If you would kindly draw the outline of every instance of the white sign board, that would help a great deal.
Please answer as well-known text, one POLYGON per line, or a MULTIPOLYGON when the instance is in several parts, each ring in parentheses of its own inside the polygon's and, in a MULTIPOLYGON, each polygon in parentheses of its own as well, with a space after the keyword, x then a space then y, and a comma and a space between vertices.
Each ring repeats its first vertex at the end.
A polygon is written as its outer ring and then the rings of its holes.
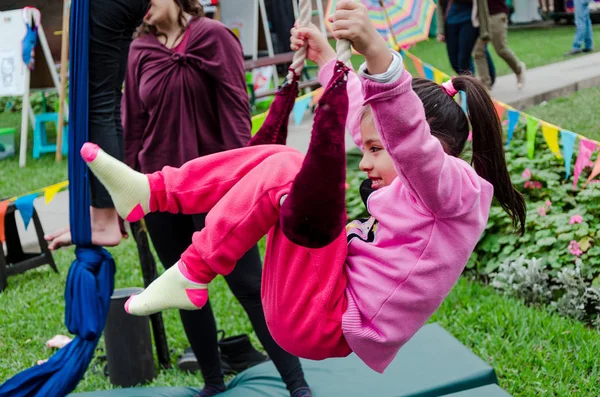
POLYGON ((257 53, 258 39, 258 26, 259 22, 258 5, 258 0, 227 0, 221 2, 220 7, 221 21, 238 36, 242 45, 245 55, 249 56, 253 56, 257 53))
POLYGON ((25 35, 26 29, 22 15, 22 10, 11 10, 13 11, 0 12, 0 51, 0 97, 5 96, 22 96, 25 92, 25 75, 27 68, 22 60, 21 53, 22 46, 21 42, 25 35))
POLYGON ((41 15, 38 9, 30 7, 20 9, 0 12, 0 97, 7 96, 22 96, 22 112, 20 158, 20 166, 24 167, 26 163, 28 124, 29 118, 33 119, 34 115, 30 105, 29 96, 32 88, 37 89, 44 89, 51 88, 59 91, 59 77, 55 67, 44 31, 41 22, 41 15), (35 51, 35 68, 32 73, 23 60, 22 55, 22 42, 27 32, 25 21, 33 21, 37 28, 37 43, 35 51))

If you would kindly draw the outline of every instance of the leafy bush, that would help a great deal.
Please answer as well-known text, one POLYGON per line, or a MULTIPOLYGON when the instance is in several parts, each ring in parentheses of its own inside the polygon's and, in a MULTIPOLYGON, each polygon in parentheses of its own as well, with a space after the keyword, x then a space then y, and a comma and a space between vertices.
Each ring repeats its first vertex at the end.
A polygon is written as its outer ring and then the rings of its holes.
MULTIPOLYGON (((50 112, 54 112, 55 104, 58 100, 58 94, 55 92, 51 93, 33 92, 30 97, 30 103, 34 113, 50 112), (46 109, 43 109, 43 101, 42 96, 45 96, 46 105, 46 109)), ((22 112, 22 97, 0 97, 0 112, 22 112)))
POLYGON ((577 259, 574 267, 568 267, 558 271, 556 277, 551 279, 549 269, 543 265, 543 260, 537 258, 527 259, 523 256, 514 261, 506 261, 501 264, 497 272, 491 275, 491 285, 502 293, 523 299, 526 303, 535 305, 544 304, 550 304, 559 314, 579 320, 600 327, 600 290, 595 286, 590 286, 585 276, 587 272, 581 260, 577 259))
POLYGON ((580 177, 577 189, 573 189, 572 176, 566 183, 563 161, 556 158, 541 142, 537 143, 537 151, 534 159, 527 158, 525 143, 518 140, 513 142, 506 155, 508 165, 513 183, 525 196, 527 204, 527 214, 526 233, 522 236, 516 235, 511 227, 510 220, 498 205, 494 205, 491 210, 487 227, 469 263, 468 267, 485 276, 498 270, 502 262, 514 261, 523 256, 543 258, 543 265, 550 266, 550 276, 556 277, 559 269, 569 266, 573 267, 578 258, 590 267, 585 278, 592 280, 600 275, 600 246, 595 243, 599 236, 600 216, 600 185, 592 182, 583 189, 583 185, 589 173, 589 168, 586 168, 580 177))

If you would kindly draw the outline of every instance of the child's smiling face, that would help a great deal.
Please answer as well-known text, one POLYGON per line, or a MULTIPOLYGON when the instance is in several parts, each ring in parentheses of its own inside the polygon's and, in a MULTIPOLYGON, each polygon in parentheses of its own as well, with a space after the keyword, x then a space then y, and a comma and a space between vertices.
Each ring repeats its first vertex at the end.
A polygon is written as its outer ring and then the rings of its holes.
POLYGON ((367 174, 368 178, 372 181, 372 188, 375 189, 390 185, 397 175, 393 162, 388 152, 385 150, 375 126, 371 110, 367 108, 361 120, 360 126, 362 142, 364 150, 363 157, 359 165, 360 169, 367 174))

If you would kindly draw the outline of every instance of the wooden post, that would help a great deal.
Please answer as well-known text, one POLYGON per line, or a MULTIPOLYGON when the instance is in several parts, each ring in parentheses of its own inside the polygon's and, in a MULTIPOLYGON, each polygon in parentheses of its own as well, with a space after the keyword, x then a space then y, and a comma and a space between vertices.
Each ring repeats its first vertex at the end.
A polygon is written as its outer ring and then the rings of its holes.
POLYGON ((61 68, 60 81, 59 108, 57 132, 56 147, 56 161, 59 162, 62 160, 62 148, 66 98, 68 61, 69 45, 70 4, 70 0, 64 0, 63 11, 63 24, 62 33, 61 56, 61 68))

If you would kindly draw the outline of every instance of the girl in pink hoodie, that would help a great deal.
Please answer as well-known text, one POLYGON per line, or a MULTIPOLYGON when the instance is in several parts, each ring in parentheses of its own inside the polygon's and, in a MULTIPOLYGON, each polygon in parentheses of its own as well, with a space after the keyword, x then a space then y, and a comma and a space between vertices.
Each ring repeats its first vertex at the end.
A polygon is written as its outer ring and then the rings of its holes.
MULTIPOLYGON (((504 157, 501 126, 490 97, 481 84, 471 77, 457 77, 442 86, 423 79, 413 79, 403 66, 400 55, 390 50, 372 26, 365 7, 351 0, 340 0, 331 18, 336 39, 348 39, 366 59, 357 76, 335 60, 335 53, 315 28, 292 30, 292 50, 307 44, 309 57, 320 65, 319 79, 330 86, 325 95, 348 89, 342 100, 350 100, 346 127, 364 153, 360 166, 369 178, 363 191, 370 218, 349 223, 345 229, 344 180, 345 161, 344 138, 328 130, 314 131, 306 157, 290 147, 260 143, 282 141, 273 137, 255 136, 249 147, 197 158, 178 168, 166 167, 161 171, 146 175, 137 173, 89 143, 82 148, 82 156, 96 176, 106 185, 121 216, 133 222, 151 211, 194 213, 209 212, 205 228, 194 236, 193 243, 180 260, 139 295, 134 296, 125 304, 129 314, 145 315, 171 308, 195 310, 207 302, 209 282, 218 275, 230 273, 239 257, 266 234, 267 242, 263 274, 262 297, 267 323, 275 341, 292 354, 311 359, 346 356, 354 351, 370 368, 382 373, 403 346, 425 323, 452 289, 485 228, 493 196, 506 211, 522 233, 525 220, 525 201, 512 186, 504 157), (471 129, 473 137, 473 167, 459 158, 471 129), (459 89, 467 93, 468 118, 454 98, 459 89)), ((324 105, 329 117, 344 120, 346 114, 324 105)))

